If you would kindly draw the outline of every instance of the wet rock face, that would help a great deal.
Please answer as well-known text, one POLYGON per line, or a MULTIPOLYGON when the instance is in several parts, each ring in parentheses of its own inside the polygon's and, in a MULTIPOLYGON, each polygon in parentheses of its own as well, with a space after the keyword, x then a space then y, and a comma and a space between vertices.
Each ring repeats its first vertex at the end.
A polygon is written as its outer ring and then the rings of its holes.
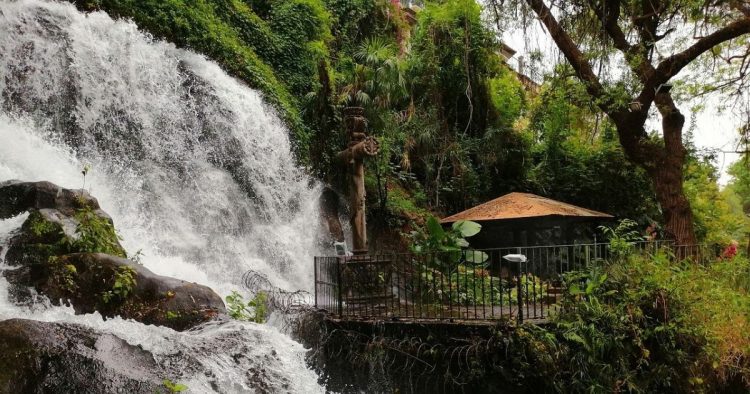
POLYGON ((110 334, 97 332, 81 326, 19 319, 0 320, 0 393, 148 393, 154 393, 162 390, 163 373, 150 353, 110 334))
POLYGON ((71 304, 77 313, 90 313, 97 311, 106 317, 120 316, 151 324, 162 325, 178 330, 184 330, 226 313, 223 300, 208 287, 171 278, 157 275, 132 260, 128 260, 108 215, 99 209, 98 201, 85 192, 64 189, 48 182, 30 183, 11 181, 0 183, 0 217, 13 217, 27 210, 30 214, 19 232, 9 241, 5 259, 7 264, 18 268, 2 272, 12 286, 12 296, 21 301, 31 296, 29 288, 46 295, 55 303, 63 302, 71 304))
POLYGON ((107 214, 101 211, 97 200, 84 190, 77 190, 65 189, 47 181, 35 182, 24 182, 16 180, 11 180, 0 183, 0 219, 11 218, 31 209, 55 209, 67 216, 73 216, 78 209, 87 207, 108 218, 107 214))

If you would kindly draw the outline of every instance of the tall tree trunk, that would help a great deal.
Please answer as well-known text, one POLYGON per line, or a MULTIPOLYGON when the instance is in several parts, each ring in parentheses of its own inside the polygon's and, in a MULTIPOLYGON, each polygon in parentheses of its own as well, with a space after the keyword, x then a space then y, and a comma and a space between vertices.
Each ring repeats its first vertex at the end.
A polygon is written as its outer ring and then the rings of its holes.
POLYGON ((657 200, 661 206, 664 223, 664 231, 667 238, 672 239, 679 245, 693 245, 697 243, 694 230, 692 210, 683 188, 683 174, 682 163, 675 163, 667 157, 659 167, 648 171, 653 185, 657 200))
POLYGON ((661 158, 656 167, 651 169, 651 175, 657 199, 661 205, 664 218, 666 235, 674 240, 679 245, 693 245, 697 243, 693 222, 693 216, 690 204, 684 192, 683 184, 684 180, 684 168, 687 152, 683 144, 682 135, 685 119, 675 104, 668 91, 661 93, 657 93, 655 97, 655 103, 662 117, 662 126, 664 143, 661 158))
POLYGON ((674 103, 669 93, 659 93, 655 101, 662 118, 663 143, 648 137, 644 130, 643 121, 634 116, 629 118, 624 118, 624 122, 617 124, 621 144, 631 161, 645 169, 652 183, 657 200, 661 207, 664 223, 664 230, 666 238, 674 240, 678 245, 693 245, 697 243, 694 229, 692 209, 683 189, 684 173, 684 168, 687 152, 683 144, 682 135, 685 119, 674 103), (640 132, 631 132, 639 128, 640 132))

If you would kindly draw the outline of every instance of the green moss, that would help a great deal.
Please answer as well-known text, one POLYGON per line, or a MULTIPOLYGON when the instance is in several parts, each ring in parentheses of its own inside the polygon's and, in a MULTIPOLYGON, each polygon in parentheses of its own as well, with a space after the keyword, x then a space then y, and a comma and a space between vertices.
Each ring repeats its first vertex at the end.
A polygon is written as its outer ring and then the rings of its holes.
POLYGON ((46 285, 53 289, 58 289, 54 293, 59 296, 70 296, 77 291, 78 287, 77 280, 77 270, 75 265, 69 263, 66 259, 53 256, 48 259, 49 280, 46 285))
POLYGON ((61 233, 61 226, 57 223, 52 222, 44 218, 44 216, 39 211, 33 210, 30 214, 23 226, 25 232, 30 233, 39 238, 47 238, 61 233))
POLYGON ((76 229, 76 237, 65 237, 60 241, 67 246, 69 253, 103 253, 124 258, 127 258, 127 254, 119 243, 120 237, 117 233, 113 225, 107 218, 99 216, 97 213, 90 209, 80 209, 75 216, 79 223, 76 229))

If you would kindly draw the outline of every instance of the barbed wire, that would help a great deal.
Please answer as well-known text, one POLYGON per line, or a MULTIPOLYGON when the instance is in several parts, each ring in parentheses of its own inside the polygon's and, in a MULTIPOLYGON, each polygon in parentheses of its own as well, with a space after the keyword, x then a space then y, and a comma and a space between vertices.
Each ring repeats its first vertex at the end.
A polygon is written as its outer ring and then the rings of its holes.
POLYGON ((494 336, 486 339, 472 338, 446 338, 441 341, 428 340, 418 337, 399 338, 385 335, 368 335, 354 330, 342 329, 335 329, 321 333, 321 342, 314 346, 319 349, 325 348, 327 359, 343 359, 352 364, 361 366, 368 365, 372 368, 378 368, 393 374, 408 376, 410 381, 414 379, 435 379, 437 369, 443 370, 439 375, 444 379, 443 384, 449 393, 454 388, 466 385, 475 380, 479 368, 486 372, 493 367, 486 363, 504 344, 494 336))
POLYGON ((277 311, 286 314, 293 313, 298 310, 311 308, 313 297, 309 292, 303 290, 289 291, 280 288, 273 285, 266 275, 256 271, 251 270, 244 273, 242 279, 242 284, 245 289, 253 295, 260 293, 265 293, 268 301, 268 305, 272 311, 277 311))
POLYGON ((254 295, 262 292, 266 294, 270 310, 281 312, 286 331, 296 336, 306 337, 316 343, 311 349, 308 357, 314 358, 324 349, 325 357, 329 359, 344 359, 354 365, 367 366, 414 379, 434 379, 437 368, 448 367, 446 373, 441 373, 446 389, 466 385, 476 376, 477 368, 490 368, 482 361, 490 354, 497 351, 498 343, 493 335, 488 339, 469 338, 446 338, 442 341, 432 341, 417 337, 395 337, 382 334, 369 335, 353 330, 340 328, 328 329, 327 325, 322 323, 323 316, 313 308, 313 295, 305 291, 287 291, 273 285, 266 275, 252 270, 243 274, 242 285, 249 292, 254 295))

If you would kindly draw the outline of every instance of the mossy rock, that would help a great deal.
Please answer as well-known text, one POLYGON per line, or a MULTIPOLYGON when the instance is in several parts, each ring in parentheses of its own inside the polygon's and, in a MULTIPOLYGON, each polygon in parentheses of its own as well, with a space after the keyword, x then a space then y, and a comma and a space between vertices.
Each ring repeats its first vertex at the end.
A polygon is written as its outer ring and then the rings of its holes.
POLYGON ((45 277, 46 281, 37 283, 37 290, 53 299, 63 299, 70 303, 77 313, 90 313, 97 311, 106 317, 120 316, 145 323, 165 326, 178 330, 184 330, 226 314, 225 306, 220 296, 208 287, 169 277, 157 275, 141 265, 127 259, 100 253, 79 253, 59 257, 46 266, 46 273, 37 277, 45 277))
MULTIPOLYGON (((5 259, 7 265, 20 267, 15 270, 9 270, 2 272, 12 284, 27 286, 38 287, 40 281, 45 280, 55 268, 53 261, 57 256, 78 252, 91 252, 104 251, 124 258, 127 254, 120 243, 109 216, 87 209, 72 211, 73 215, 69 216, 56 209, 39 209, 31 208, 29 216, 15 236, 10 239, 5 259), (81 226, 81 212, 86 215, 85 224, 81 226)), ((25 293, 20 289, 13 289, 17 298, 25 293)))
POLYGON ((46 264, 51 257, 72 252, 105 252, 123 257, 127 254, 120 244, 111 217, 100 209, 99 202, 85 190, 65 189, 49 182, 25 182, 14 180, 0 183, 0 219, 6 219, 29 211, 29 216, 18 233, 10 240, 5 260, 8 265, 27 266, 46 264))
POLYGON ((28 210, 29 215, 19 231, 10 239, 5 259, 5 264, 18 267, 1 272, 11 284, 11 297, 22 302, 31 299, 33 289, 49 297, 53 303, 65 302, 72 305, 77 313, 99 312, 106 317, 122 316, 146 323, 167 326, 180 331, 225 314, 225 307, 220 297, 208 287, 154 274, 143 266, 127 259, 110 217, 100 209, 97 200, 84 192, 61 188, 48 182, 26 182, 12 181, 0 184, 0 214, 10 218, 28 210))
POLYGON ((83 209, 89 209, 95 211, 100 215, 108 217, 100 208, 98 201, 85 190, 66 189, 52 183, 44 181, 38 182, 25 182, 17 180, 11 180, 0 183, 0 219, 10 218, 32 209, 40 210, 45 209, 55 209, 70 217, 77 211, 83 209))

